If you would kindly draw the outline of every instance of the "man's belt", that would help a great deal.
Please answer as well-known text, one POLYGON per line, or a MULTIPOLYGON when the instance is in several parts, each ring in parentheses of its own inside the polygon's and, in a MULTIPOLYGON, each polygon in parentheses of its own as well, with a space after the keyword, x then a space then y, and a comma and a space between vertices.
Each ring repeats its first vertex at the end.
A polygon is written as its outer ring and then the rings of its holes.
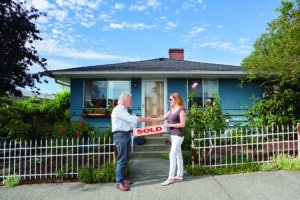
POLYGON ((114 131, 114 133, 124 133, 125 134, 134 132, 132 130, 126 131, 121 130, 119 131, 114 131))

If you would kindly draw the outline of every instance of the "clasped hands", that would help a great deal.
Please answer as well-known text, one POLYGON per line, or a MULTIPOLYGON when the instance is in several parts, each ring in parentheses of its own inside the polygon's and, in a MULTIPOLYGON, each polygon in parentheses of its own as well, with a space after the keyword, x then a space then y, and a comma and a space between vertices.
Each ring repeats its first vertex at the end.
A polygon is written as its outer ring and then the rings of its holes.
MULTIPOLYGON (((145 122, 150 123, 155 122, 154 118, 149 117, 145 117, 145 122)), ((165 124, 163 125, 167 128, 171 127, 171 124, 165 124)))

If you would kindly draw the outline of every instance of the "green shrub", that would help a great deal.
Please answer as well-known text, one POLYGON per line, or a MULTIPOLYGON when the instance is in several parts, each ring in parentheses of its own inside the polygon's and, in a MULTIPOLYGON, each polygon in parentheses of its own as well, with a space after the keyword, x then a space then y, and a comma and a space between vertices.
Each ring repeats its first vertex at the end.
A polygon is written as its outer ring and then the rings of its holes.
POLYGON ((31 98, 23 100, 18 100, 10 99, 6 97, 0 97, 0 136, 12 140, 33 139, 37 139, 51 136, 54 131, 53 124, 60 122, 69 122, 70 118, 70 91, 64 91, 66 92, 56 94, 54 99, 45 99, 31 98))
POLYGON ((4 183, 4 187, 10 188, 15 186, 20 185, 22 180, 20 176, 16 175, 13 175, 9 177, 5 179, 4 178, 3 185, 4 183))
POLYGON ((201 166, 197 165, 193 167, 191 165, 185 166, 185 170, 191 175, 193 176, 208 175, 220 175, 229 174, 242 173, 258 171, 260 170, 260 165, 256 163, 246 163, 244 164, 232 166, 217 167, 201 166))
POLYGON ((116 176, 115 165, 110 163, 106 163, 102 165, 101 168, 93 171, 93 181, 96 182, 114 182, 116 178, 116 176))
POLYGON ((261 167, 261 169, 265 171, 272 170, 291 170, 300 171, 300 158, 298 157, 291 156, 289 155, 280 154, 275 156, 274 156, 269 163, 263 164, 261 167))
POLYGON ((54 125, 54 130, 51 136, 54 138, 76 138, 83 139, 81 138, 88 139, 86 138, 93 139, 94 139, 94 131, 90 124, 82 120, 78 120, 80 121, 64 122, 59 122, 54 125))
POLYGON ((92 183, 93 181, 93 168, 89 166, 85 166, 81 168, 78 171, 78 179, 83 182, 86 183, 92 183))
POLYGON ((56 173, 56 178, 61 179, 65 179, 66 178, 65 171, 63 170, 58 170, 56 173))
MULTIPOLYGON (((93 169, 92 167, 86 166, 83 167, 78 170, 78 179, 83 182, 88 183, 92 183, 111 182, 115 182, 116 176, 116 165, 112 163, 105 163, 98 169, 93 169)), ((127 163, 125 171, 125 176, 128 176, 130 173, 130 165, 131 164, 127 163)))
MULTIPOLYGON (((189 131, 193 130, 196 131, 225 130, 226 124, 225 117, 222 112, 221 103, 220 97, 216 96, 212 104, 211 101, 206 102, 204 106, 203 107, 199 107, 196 102, 193 101, 193 92, 189 98, 191 105, 186 122, 186 128, 185 126, 186 134, 191 132, 189 131)), ((190 140, 190 137, 186 139, 190 140)))

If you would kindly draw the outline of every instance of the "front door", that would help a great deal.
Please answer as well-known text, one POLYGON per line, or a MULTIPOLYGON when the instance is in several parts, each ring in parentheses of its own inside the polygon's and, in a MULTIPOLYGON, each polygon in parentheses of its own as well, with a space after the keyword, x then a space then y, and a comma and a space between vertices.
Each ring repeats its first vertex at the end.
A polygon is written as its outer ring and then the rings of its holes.
MULTIPOLYGON (((144 79, 143 84, 144 90, 143 88, 144 93, 143 97, 144 97, 143 103, 144 107, 145 117, 159 117, 164 115, 165 109, 165 101, 164 103, 165 95, 165 89, 164 84, 165 86, 164 80, 145 80, 144 79)), ((146 123, 145 125, 148 126, 157 124, 161 124, 164 122, 153 122, 150 124, 146 123)))

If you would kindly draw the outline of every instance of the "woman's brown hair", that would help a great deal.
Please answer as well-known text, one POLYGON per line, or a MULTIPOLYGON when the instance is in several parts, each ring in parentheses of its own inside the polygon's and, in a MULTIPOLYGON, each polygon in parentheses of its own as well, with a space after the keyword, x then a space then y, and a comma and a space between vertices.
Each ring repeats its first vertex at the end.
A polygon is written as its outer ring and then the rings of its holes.
POLYGON ((177 104, 185 109, 185 104, 180 94, 178 93, 171 93, 170 96, 172 96, 173 99, 176 100, 177 104))

